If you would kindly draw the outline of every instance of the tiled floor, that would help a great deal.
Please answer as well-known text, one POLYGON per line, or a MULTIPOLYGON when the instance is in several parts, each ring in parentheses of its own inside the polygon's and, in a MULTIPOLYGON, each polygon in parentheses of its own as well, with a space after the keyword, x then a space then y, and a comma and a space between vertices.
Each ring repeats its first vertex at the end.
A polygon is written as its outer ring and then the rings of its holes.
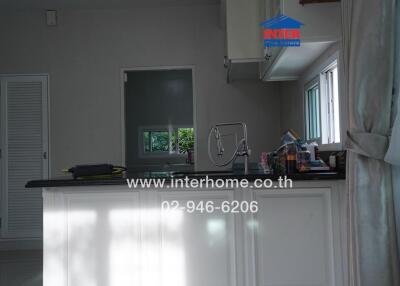
POLYGON ((17 251, 0 251, 0 286, 42 286, 42 250, 19 250, 17 251))

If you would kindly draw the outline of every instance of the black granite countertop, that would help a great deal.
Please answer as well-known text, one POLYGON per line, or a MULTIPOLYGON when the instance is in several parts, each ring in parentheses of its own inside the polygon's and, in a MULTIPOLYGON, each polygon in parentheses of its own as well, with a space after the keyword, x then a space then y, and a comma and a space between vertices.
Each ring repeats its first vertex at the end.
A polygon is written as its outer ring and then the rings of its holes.
MULTIPOLYGON (((73 179, 72 176, 68 176, 46 180, 34 180, 30 181, 26 184, 26 188, 36 188, 59 187, 90 186, 127 185, 127 179, 164 179, 167 181, 178 178, 195 178, 199 179, 207 177, 214 179, 230 179, 234 178, 239 179, 246 179, 250 181, 253 181, 257 179, 266 179, 277 180, 279 177, 275 175, 261 173, 252 171, 249 175, 239 171, 234 172, 230 171, 202 171, 200 172, 139 172, 131 173, 127 172, 124 176, 120 177, 106 178, 85 178, 73 179)), ((345 173, 331 172, 321 172, 299 173, 292 174, 286 176, 294 181, 315 180, 345 180, 345 173)))

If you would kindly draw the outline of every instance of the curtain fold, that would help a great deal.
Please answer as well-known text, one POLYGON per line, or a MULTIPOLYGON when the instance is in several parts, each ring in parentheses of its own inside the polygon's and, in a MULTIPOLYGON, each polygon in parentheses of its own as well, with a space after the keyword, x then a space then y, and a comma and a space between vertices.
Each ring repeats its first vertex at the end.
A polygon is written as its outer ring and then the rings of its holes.
POLYGON ((349 151, 347 176, 348 192, 348 213, 349 277, 351 286, 400 286, 399 273, 400 269, 397 248, 392 177, 392 166, 382 160, 388 147, 391 128, 392 95, 394 62, 395 0, 342 0, 342 33, 344 68, 344 87, 348 100, 349 115, 348 138, 347 146, 349 151))
POLYGON ((399 113, 400 109, 400 96, 399 98, 400 90, 400 0, 398 0, 396 4, 396 24, 395 57, 395 74, 393 82, 394 89, 394 93, 392 105, 392 126, 393 124, 390 141, 390 144, 385 157, 385 161, 393 165, 400 167, 400 117, 399 113))
POLYGON ((392 171, 393 175, 394 198, 395 202, 394 205, 395 209, 396 225, 397 234, 398 252, 399 258, 400 256, 400 249, 399 245, 400 241, 400 166, 395 166, 392 171))
POLYGON ((399 245, 400 241, 400 113, 399 115, 400 107, 400 0, 397 0, 396 5, 396 41, 395 48, 396 46, 395 65, 394 90, 395 92, 393 100, 392 117, 393 124, 389 148, 387 152, 385 157, 385 161, 393 165, 392 172, 393 180, 394 202, 396 222, 397 238, 398 248, 400 257, 400 249, 399 245))

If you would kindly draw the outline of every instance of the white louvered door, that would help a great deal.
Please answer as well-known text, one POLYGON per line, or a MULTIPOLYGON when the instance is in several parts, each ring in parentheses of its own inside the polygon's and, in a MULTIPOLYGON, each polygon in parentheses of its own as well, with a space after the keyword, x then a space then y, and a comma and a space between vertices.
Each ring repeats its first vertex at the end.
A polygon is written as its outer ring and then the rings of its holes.
POLYGON ((40 238, 42 234, 42 201, 40 189, 26 189, 25 185, 28 181, 36 179, 44 179, 48 177, 48 98, 47 75, 35 75, 33 76, 0 76, 1 98, 0 104, 1 116, 1 148, 2 152, 1 161, 1 237, 6 238, 40 238))

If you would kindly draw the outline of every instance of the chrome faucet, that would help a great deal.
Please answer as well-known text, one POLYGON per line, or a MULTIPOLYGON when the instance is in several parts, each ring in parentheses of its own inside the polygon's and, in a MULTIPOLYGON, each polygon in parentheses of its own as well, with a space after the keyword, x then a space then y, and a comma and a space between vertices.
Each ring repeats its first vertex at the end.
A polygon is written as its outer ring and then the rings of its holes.
POLYGON ((239 156, 244 156, 244 173, 248 175, 248 158, 250 154, 250 150, 248 146, 247 133, 247 125, 243 122, 233 122, 231 123, 221 123, 217 124, 210 130, 208 140, 208 154, 210 159, 216 166, 220 167, 224 167, 232 162, 239 156), (219 130, 219 127, 223 127, 225 126, 241 126, 243 133, 243 138, 239 142, 233 155, 228 161, 221 164, 216 163, 213 158, 211 152, 210 143, 210 139, 213 132, 217 143, 217 155, 220 157, 224 154, 224 149, 222 141, 222 137, 219 130))

